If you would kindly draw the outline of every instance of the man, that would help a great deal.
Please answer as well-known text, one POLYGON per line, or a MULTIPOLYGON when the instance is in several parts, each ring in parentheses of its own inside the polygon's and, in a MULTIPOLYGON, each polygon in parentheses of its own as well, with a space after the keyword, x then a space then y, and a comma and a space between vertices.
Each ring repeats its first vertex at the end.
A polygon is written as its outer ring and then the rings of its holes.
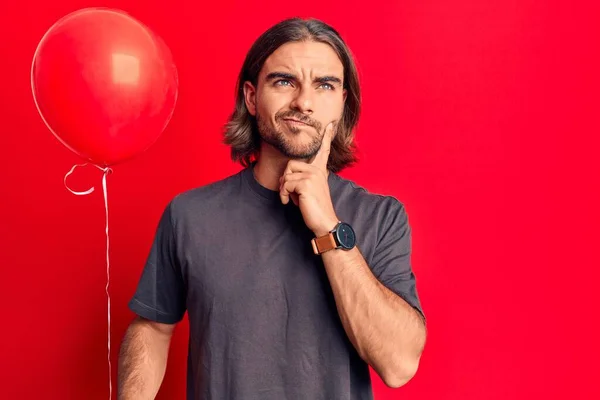
POLYGON ((319 21, 292 19, 281 22, 264 33, 250 49, 239 76, 237 104, 225 131, 225 142, 232 147, 232 157, 245 167, 241 172, 212 184, 182 193, 171 201, 160 220, 153 246, 130 308, 138 315, 125 334, 119 361, 119 400, 155 398, 164 375, 170 339, 175 325, 188 312, 190 328, 187 399, 372 399, 369 364, 389 387, 400 387, 415 375, 427 334, 410 261, 411 231, 404 206, 393 197, 373 194, 336 174, 353 162, 353 131, 360 112, 360 92, 356 70, 347 47, 334 29, 319 21))

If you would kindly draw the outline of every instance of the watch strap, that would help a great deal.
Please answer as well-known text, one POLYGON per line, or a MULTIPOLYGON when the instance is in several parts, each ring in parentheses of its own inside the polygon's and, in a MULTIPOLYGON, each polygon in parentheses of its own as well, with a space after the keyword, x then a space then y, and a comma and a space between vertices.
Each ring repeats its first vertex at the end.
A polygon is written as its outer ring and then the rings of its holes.
POLYGON ((314 253, 318 255, 330 250, 338 248, 334 236, 331 232, 326 235, 322 236, 318 238, 313 238, 311 241, 314 253))

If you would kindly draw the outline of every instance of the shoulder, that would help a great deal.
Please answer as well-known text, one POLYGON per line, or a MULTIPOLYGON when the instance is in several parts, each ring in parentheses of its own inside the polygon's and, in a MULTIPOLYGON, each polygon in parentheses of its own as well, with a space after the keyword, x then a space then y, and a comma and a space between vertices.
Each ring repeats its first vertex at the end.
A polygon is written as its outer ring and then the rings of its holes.
POLYGON ((239 189, 241 181, 241 171, 222 179, 180 192, 171 199, 167 207, 173 221, 181 220, 193 215, 198 216, 207 213, 214 213, 226 208, 227 200, 232 198, 232 193, 239 189))
POLYGON ((343 178, 338 175, 332 183, 332 197, 338 217, 352 225, 361 241, 361 250, 364 251, 365 258, 368 262, 372 261, 378 248, 383 243, 402 243, 402 246, 410 246, 409 239, 411 231, 405 205, 402 201, 393 195, 380 192, 375 192, 352 180, 343 178))
POLYGON ((407 218, 405 204, 398 198, 390 194, 386 194, 381 192, 375 192, 370 190, 366 187, 350 179, 344 178, 334 173, 333 179, 334 183, 334 193, 332 194, 341 207, 351 207, 361 214, 366 215, 379 221, 383 221, 389 218, 407 218))

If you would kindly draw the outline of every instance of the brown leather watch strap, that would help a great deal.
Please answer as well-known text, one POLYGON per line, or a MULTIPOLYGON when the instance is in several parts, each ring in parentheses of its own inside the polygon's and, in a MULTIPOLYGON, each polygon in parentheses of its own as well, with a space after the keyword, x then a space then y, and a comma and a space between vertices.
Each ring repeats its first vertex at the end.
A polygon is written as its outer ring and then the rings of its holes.
POLYGON ((313 248, 314 253, 318 255, 330 250, 335 249, 337 246, 334 238, 333 233, 328 233, 327 235, 317 238, 313 238, 311 241, 313 248))

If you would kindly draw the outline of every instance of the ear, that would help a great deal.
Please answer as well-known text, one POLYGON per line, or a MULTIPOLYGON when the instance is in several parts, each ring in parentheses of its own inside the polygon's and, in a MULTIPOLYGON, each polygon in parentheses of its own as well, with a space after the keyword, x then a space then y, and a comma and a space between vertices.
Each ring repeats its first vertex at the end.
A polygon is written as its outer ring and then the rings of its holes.
POLYGON ((345 88, 343 91, 343 100, 345 103, 347 96, 347 91, 345 88))
POLYGON ((250 81, 245 81, 243 87, 245 103, 247 108, 249 112, 252 116, 256 116, 256 89, 250 81))

